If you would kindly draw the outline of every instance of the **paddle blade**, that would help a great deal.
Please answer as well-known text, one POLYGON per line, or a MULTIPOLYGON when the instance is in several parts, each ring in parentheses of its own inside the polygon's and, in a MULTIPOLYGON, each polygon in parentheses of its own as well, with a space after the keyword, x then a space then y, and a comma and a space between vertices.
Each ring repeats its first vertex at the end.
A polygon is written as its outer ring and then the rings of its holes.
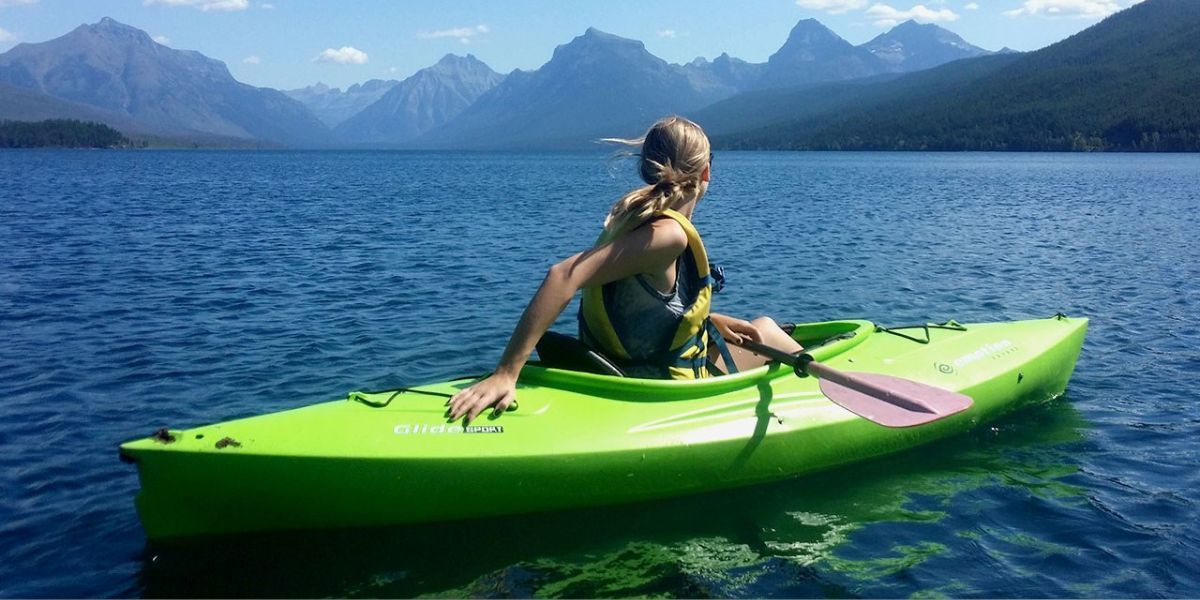
POLYGON ((845 377, 821 378, 819 383, 822 393, 833 402, 860 416, 884 426, 898 428, 917 426, 964 411, 972 405, 973 401, 969 396, 922 383, 881 374, 855 372, 851 373, 839 373, 845 377))

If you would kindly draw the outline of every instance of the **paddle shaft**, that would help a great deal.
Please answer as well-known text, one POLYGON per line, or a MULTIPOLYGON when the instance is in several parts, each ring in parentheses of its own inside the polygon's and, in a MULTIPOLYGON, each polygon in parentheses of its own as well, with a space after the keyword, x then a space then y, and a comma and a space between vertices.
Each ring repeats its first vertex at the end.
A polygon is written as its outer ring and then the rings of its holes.
POLYGON ((792 367, 796 370, 797 375, 806 374, 841 385, 861 393, 912 411, 934 414, 939 412, 920 398, 899 390, 892 389, 858 377, 851 373, 846 373, 814 360, 812 356, 806 353, 793 354, 744 338, 738 345, 746 349, 792 367))

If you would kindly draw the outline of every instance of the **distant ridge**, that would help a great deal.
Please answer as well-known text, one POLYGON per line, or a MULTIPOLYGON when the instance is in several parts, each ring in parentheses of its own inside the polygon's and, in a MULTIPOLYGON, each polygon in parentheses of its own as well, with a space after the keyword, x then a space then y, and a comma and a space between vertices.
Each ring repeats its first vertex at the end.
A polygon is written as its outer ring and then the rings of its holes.
POLYGON ((396 80, 387 80, 373 79, 361 84, 352 85, 344 91, 338 88, 332 88, 320 83, 300 89, 286 90, 283 93, 300 102, 310 109, 316 117, 329 127, 334 127, 360 112, 365 108, 375 102, 400 82, 396 80))
POLYGON ((144 32, 106 17, 96 24, 84 25, 61 37, 43 43, 21 44, 0 56, 0 83, 124 116, 134 122, 137 129, 165 135, 194 134, 263 140, 292 145, 319 145, 329 143, 329 131, 302 104, 273 89, 258 88, 235 81, 224 64, 192 51, 174 50, 155 42, 144 32))
POLYGON ((444 57, 436 64, 420 71, 391 88, 376 101, 337 126, 335 130, 343 142, 355 144, 401 145, 432 129, 445 124, 469 107, 482 95, 502 82, 504 77, 470 54, 461 57, 450 54, 444 57))
POLYGON ((693 87, 714 101, 720 100, 751 88, 761 78, 763 65, 751 63, 732 57, 728 53, 723 53, 711 62, 701 57, 680 67, 684 75, 688 77, 693 87))

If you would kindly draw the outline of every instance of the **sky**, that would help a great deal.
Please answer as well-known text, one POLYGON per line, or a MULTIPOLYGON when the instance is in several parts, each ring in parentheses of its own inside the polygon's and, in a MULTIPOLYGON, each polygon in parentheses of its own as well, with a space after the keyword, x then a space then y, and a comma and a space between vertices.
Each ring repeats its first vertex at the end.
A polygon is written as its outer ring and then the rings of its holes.
POLYGON ((949 28, 971 43, 993 51, 1006 46, 1021 51, 1035 50, 1063 39, 1140 0, 653 0, 502 0, 0 0, 0 53, 22 42, 40 42, 58 37, 85 23, 94 23, 107 16, 143 30, 168 47, 198 51, 226 63, 236 79, 256 86, 293 89, 321 82, 340 88, 372 79, 403 79, 448 54, 473 54, 499 72, 536 69, 549 60, 556 46, 567 43, 590 27, 644 42, 650 52, 672 63, 684 63, 701 56, 712 59, 724 52, 750 62, 763 62, 784 43, 792 27, 801 19, 815 18, 853 44, 862 44, 908 18, 949 28))

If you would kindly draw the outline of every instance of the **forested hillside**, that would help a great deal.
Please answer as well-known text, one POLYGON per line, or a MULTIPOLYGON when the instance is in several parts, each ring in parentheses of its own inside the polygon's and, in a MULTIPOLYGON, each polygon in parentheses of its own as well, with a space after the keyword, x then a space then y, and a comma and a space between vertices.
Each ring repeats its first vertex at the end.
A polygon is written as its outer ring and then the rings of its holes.
POLYGON ((960 62, 874 86, 846 109, 830 111, 814 116, 799 109, 795 118, 722 136, 719 141, 724 147, 839 150, 1069 150, 1200 151, 1200 2, 1193 0, 1147 0, 1055 45, 1020 57, 989 57, 960 62), (985 65, 1008 59, 1012 62, 969 83, 944 77, 971 63, 985 65), (929 84, 927 90, 911 84, 922 79, 929 84), (907 86, 911 93, 897 92, 907 86))

